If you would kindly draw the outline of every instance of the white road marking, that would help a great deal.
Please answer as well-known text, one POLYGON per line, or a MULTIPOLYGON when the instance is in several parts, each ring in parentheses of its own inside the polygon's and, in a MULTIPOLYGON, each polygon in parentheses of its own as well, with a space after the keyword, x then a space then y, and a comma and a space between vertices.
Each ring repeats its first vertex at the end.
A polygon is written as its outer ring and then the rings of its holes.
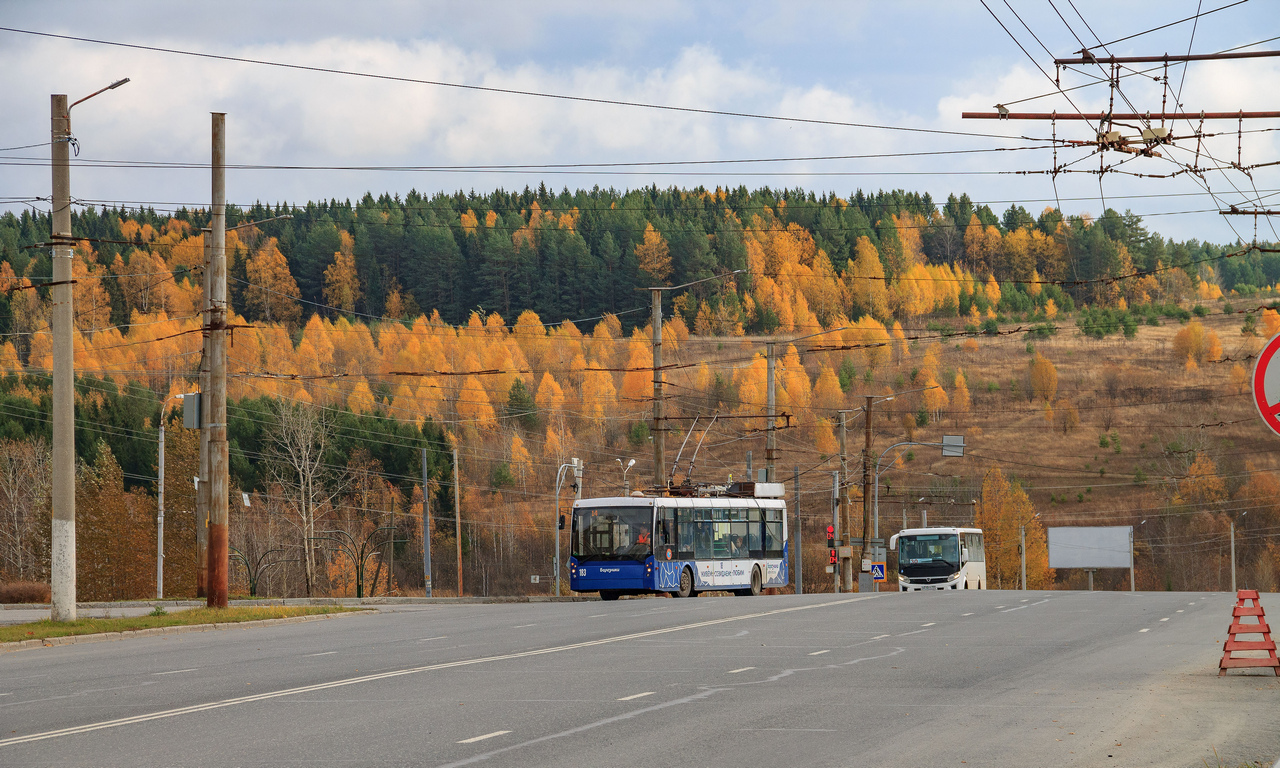
POLYGON ((1029 606, 1023 605, 1019 606, 1002 611, 1003 612, 1010 612, 1026 608, 1029 606))
MULTIPOLYGON (((544 655, 600 646, 740 621, 767 617, 876 599, 879 595, 871 595, 849 598, 740 615, 562 645, 511 653, 405 668, 327 682, 194 705, 9 738, 0 740, 0 748, 10 746, 191 714, 304 693, 309 693, 413 674, 544 655)), ((686 700, 692 701, 702 697, 697 695, 686 700)))
POLYGON ((971 611, 970 613, 965 613, 961 615, 963 616, 969 616, 974 615, 971 611))
POLYGON ((1149 628, 1145 628, 1138 631, 1141 633, 1144 633, 1149 631, 1149 628))
POLYGON ((587 618, 594 618, 605 617, 609 615, 610 614, 595 614, 597 615, 592 615, 587 618))
POLYGON ((0 693, 0 696, 5 696, 12 695, 12 692, 8 692, 4 693, 0 693))
POLYGON ((1008 609, 1002 612, 1010 612, 1021 609, 1031 607, 1042 604, 1048 602, 1048 598, 1037 602, 1026 605, 1017 606, 1013 608, 1008 609))
POLYGON ((998 609, 996 610, 1005 608, 1007 606, 1002 605, 1001 606, 997 606, 994 608, 998 609))
POLYGON ((525 628, 537 626, 537 623, 532 623, 534 624, 518 625, 514 627, 512 627, 517 629, 521 628, 525 628))
POLYGON ((1021 599, 1020 602, 1024 602, 1024 603, 1029 601, 1029 598, 1025 599, 1021 599))
POLYGON ((899 633, 898 636, 902 636, 911 635, 915 634, 930 631, 926 629, 919 629, 921 630, 910 631, 912 632, 899 633))
POLYGON ((1169 618, 1167 617, 1163 618, 1161 618, 1160 621, 1163 622, 1169 621, 1169 618))
POLYGON ((458 744, 468 744, 511 733, 511 730, 500 730, 487 734, 457 741, 458 744))
POLYGON ((331 651, 327 652, 323 652, 308 654, 304 655, 307 657, 313 657, 317 656, 330 655, 338 653, 337 651, 331 651))
POLYGON ((928 627, 933 626, 937 623, 935 622, 931 622, 929 623, 923 624, 920 626, 924 627, 928 627))
POLYGON ((1180 607, 1178 610, 1178 613, 1182 613, 1182 609, 1180 607))
POLYGON ((618 698, 617 701, 628 701, 649 696, 654 694, 656 692, 644 692, 642 693, 634 694, 629 696, 618 698))
POLYGON ((743 728, 738 731, 773 731, 796 732, 836 732, 836 729, 804 728, 743 728))
POLYGON ((181 673, 186 672, 195 671, 199 668, 186 668, 188 669, 183 669, 161 672, 151 673, 154 675, 168 675, 181 673))
POLYGON ((755 669, 756 668, 752 666, 747 666, 749 667, 744 667, 726 672, 726 674, 735 674, 755 669))
POLYGON ((821 655, 831 652, 827 648, 826 650, 822 650, 814 652, 807 654, 810 656, 814 656, 821 655))
POLYGON ((872 640, 876 640, 886 638, 892 636, 888 634, 881 634, 870 639, 872 640))
POLYGON ((436 637, 424 638, 417 641, 418 642, 424 642, 438 640, 443 639, 447 639, 447 636, 438 636, 436 637))

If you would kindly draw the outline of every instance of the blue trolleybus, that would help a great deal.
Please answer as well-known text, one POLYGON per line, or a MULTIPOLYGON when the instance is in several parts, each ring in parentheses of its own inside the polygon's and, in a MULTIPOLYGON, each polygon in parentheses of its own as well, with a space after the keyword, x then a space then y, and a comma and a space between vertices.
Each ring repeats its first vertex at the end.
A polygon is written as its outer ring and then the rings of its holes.
POLYGON ((602 599, 611 600, 626 595, 667 592, 684 598, 708 591, 729 591, 742 596, 757 595, 765 588, 786 586, 789 582, 786 506, 781 483, 741 483, 729 487, 694 488, 688 497, 640 495, 586 499, 575 502, 571 527, 570 588, 580 592, 599 592, 602 599))

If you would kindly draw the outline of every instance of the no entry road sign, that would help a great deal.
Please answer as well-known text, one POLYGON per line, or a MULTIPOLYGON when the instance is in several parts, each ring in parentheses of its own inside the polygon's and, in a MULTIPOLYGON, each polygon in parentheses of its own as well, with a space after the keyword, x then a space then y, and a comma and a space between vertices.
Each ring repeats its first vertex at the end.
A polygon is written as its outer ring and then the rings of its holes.
POLYGON ((1253 400, 1263 421, 1274 432, 1280 436, 1280 356, 1276 356, 1280 349, 1280 333, 1267 342, 1259 355, 1253 372, 1252 381, 1253 400))

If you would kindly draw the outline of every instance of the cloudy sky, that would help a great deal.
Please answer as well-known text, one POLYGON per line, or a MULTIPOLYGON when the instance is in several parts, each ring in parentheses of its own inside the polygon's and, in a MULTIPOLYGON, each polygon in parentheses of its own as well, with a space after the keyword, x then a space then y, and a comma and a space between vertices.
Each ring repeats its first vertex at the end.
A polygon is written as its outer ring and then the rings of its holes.
MULTIPOLYGON (((1015 200, 1036 213, 1056 198, 1049 175, 1015 175, 1053 167, 1050 123, 960 120, 960 113, 1054 92, 1052 55, 1069 56, 1087 43, 1108 42, 1234 2, 1181 0, 1162 3, 1071 0, 986 0, 1026 53, 979 2, 677 2, 320 2, 0 2, 0 26, 21 30, 393 77, 718 111, 966 133, 959 135, 705 114, 496 93, 239 62, 1 31, 0 149, 47 142, 49 93, 66 93, 73 101, 123 76, 133 82, 76 107, 71 121, 82 152, 71 183, 74 198, 155 206, 208 205, 208 169, 134 166, 152 163, 208 163, 210 111, 227 112, 229 164, 290 167, 229 170, 228 199, 239 204, 420 192, 548 187, 781 186, 836 192, 900 188, 944 196, 964 191, 1000 212, 1015 200), (604 164, 852 156, 872 157, 722 164, 600 166, 604 164), (492 165, 545 167, 477 170, 492 165)), ((1225 242, 1253 237, 1252 218, 1218 216, 1218 206, 1259 198, 1280 209, 1280 170, 1262 169, 1160 179, 1079 173, 1059 175, 1055 192, 1066 211, 1099 213, 1104 204, 1145 215, 1151 228, 1174 237, 1225 242)), ((1220 51, 1280 36, 1280 15, 1270 0, 1253 0, 1201 18, 1181 24, 1109 46, 1116 56, 1220 51)), ((1274 110, 1280 86, 1280 58, 1170 67, 1171 87, 1187 110, 1274 110)), ((0 209, 48 206, 48 146, 0 152, 0 209)), ((1023 102, 1014 110, 1071 112, 1107 109, 1105 84, 1023 102)), ((1280 120, 1247 122, 1242 148, 1244 165, 1280 159, 1280 120)), ((1160 158, 1136 158, 1119 168, 1137 174, 1168 174, 1194 162, 1196 143, 1190 139, 1160 158)), ((1156 71, 1123 79, 1123 94, 1139 112, 1159 111, 1163 91, 1156 71)), ((1205 139, 1201 149, 1226 162, 1237 158, 1236 122, 1223 120, 1205 128, 1228 135, 1205 139)), ((1101 69, 1062 72, 1063 88, 1095 82, 1101 69)), ((1092 139, 1085 123, 1061 121, 1059 138, 1092 139)), ((1061 149, 1058 162, 1084 158, 1086 150, 1061 149)), ((1096 155, 1071 167, 1096 171, 1096 155)), ((1258 237, 1276 238, 1265 220, 1258 237)), ((1111 151, 1109 165, 1129 157, 1111 151)), ((1275 40, 1254 49, 1280 48, 1275 40)))

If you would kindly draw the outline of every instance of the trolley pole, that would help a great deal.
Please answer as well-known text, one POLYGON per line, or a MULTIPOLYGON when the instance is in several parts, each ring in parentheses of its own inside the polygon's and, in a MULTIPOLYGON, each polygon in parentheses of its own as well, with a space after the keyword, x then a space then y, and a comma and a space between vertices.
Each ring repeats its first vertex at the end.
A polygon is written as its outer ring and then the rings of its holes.
POLYGON ((227 294, 227 271, 225 247, 225 113, 212 113, 212 233, 210 286, 213 300, 210 318, 210 359, 209 491, 208 575, 207 607, 224 608, 228 606, 229 530, 228 524, 229 460, 227 437, 227 331, 228 317, 227 294))

